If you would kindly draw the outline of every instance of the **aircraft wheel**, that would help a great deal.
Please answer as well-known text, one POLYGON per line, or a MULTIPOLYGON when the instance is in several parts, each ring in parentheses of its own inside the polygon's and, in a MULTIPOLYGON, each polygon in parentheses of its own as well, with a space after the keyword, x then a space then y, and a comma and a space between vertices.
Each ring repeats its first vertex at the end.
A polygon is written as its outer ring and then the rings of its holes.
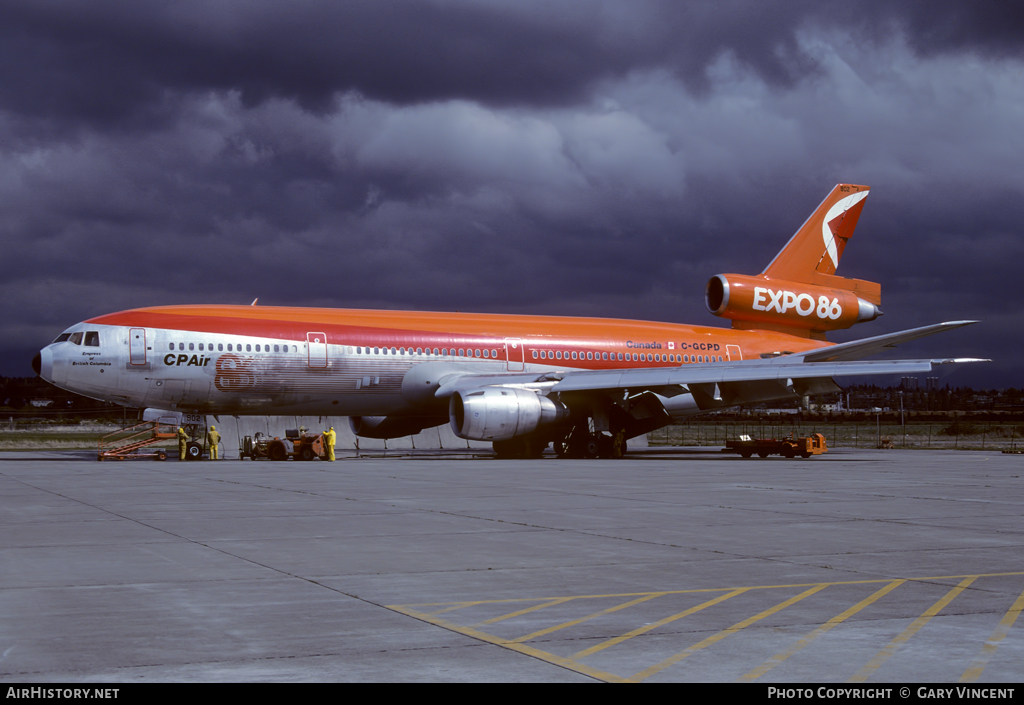
POLYGON ((186 460, 192 461, 201 459, 202 455, 202 448, 200 444, 193 442, 189 442, 186 447, 186 460))
POLYGON ((511 459, 521 457, 521 451, 520 444, 516 438, 504 440, 494 441, 492 444, 493 451, 498 458, 503 459, 511 459))
POLYGON ((548 441, 536 435, 529 435, 523 438, 523 457, 527 459, 538 459, 542 457, 544 451, 547 447, 548 441))
POLYGON ((583 434, 574 433, 568 440, 567 444, 566 457, 573 459, 579 459, 588 457, 589 443, 589 433, 583 434))

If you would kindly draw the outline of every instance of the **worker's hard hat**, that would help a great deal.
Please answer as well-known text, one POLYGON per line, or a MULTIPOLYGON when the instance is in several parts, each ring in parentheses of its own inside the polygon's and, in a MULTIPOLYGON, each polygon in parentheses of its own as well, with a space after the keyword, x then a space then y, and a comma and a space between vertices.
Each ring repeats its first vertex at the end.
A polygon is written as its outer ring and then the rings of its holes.
POLYGON ((216 427, 212 425, 210 426, 210 430, 216 430, 216 427))

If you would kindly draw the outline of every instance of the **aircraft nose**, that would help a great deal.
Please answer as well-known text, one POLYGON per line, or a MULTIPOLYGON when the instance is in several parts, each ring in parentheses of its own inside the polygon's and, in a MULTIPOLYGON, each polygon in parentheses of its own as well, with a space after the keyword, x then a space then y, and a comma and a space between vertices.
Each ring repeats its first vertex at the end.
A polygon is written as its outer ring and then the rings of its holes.
POLYGON ((47 381, 52 383, 52 374, 53 362, 52 353, 49 348, 44 348, 33 357, 32 362, 32 367, 38 376, 47 381))

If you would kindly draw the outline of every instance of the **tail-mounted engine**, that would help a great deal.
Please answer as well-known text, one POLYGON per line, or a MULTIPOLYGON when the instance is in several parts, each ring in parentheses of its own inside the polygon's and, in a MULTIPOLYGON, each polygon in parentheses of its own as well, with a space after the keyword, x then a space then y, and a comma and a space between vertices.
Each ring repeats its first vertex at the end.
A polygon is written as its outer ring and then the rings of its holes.
POLYGON ((501 387, 485 387, 477 389, 457 392, 452 394, 449 405, 450 426, 456 435, 465 439, 485 441, 500 441, 527 434, 542 426, 558 423, 568 416, 568 409, 561 403, 525 389, 501 387))
MULTIPOLYGON (((752 328, 759 324, 766 324, 773 328, 801 329, 814 332, 822 332, 848 328, 857 323, 873 320, 882 314, 879 306, 858 296, 851 290, 752 276, 725 274, 712 277, 706 286, 706 305, 712 314, 733 320, 733 328, 752 328)), ((846 281, 838 277, 830 277, 838 282, 846 281)))

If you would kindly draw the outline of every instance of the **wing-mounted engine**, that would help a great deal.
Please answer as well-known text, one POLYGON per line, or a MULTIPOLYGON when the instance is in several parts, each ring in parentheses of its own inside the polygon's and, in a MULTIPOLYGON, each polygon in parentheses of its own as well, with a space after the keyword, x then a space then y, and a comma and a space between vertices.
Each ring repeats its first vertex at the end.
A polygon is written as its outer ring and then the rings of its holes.
POLYGON ((715 315, 732 320, 734 328, 760 328, 781 329, 807 336, 817 333, 848 328, 857 323, 873 320, 883 313, 877 303, 865 299, 841 284, 858 281, 834 277, 827 277, 841 286, 821 286, 813 284, 733 274, 720 274, 711 278, 707 285, 705 297, 708 310, 715 315))
POLYGON ((527 389, 494 386, 455 392, 451 396, 449 404, 449 416, 451 427, 456 435, 465 439, 485 441, 498 441, 528 434, 541 427, 556 424, 568 417, 568 409, 562 403, 540 395, 527 389))

